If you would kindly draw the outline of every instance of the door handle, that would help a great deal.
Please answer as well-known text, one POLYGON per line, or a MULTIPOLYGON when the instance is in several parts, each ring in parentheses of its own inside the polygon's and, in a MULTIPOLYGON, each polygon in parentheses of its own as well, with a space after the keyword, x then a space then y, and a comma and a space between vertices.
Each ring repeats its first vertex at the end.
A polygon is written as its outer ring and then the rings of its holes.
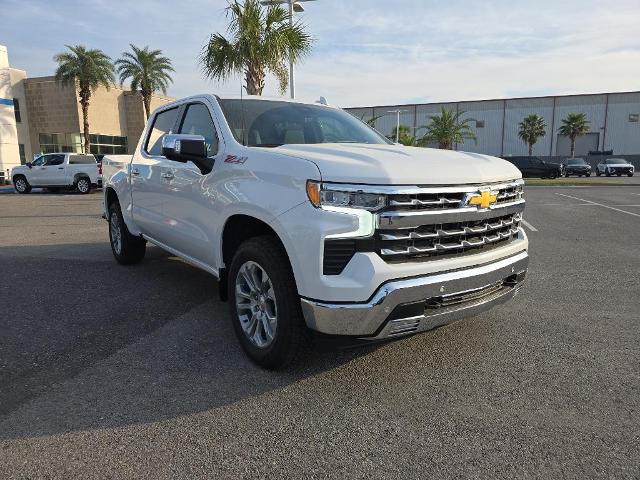
POLYGON ((170 172, 165 172, 161 174, 161 176, 162 178, 169 179, 169 180, 174 178, 174 174, 170 172))
POLYGON ((131 174, 137 176, 140 174, 139 169, 135 168, 131 170, 131 174))
POLYGON ((59 170, 63 170, 65 168, 63 167, 58 167, 59 170))

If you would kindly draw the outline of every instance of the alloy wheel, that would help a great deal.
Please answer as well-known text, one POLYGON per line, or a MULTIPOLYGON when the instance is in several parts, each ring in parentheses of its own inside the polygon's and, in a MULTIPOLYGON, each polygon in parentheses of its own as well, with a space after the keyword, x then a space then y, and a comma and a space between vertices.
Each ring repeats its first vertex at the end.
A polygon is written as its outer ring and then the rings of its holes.
POLYGON ((235 283, 235 299, 238 319, 244 333, 251 343, 259 348, 268 348, 275 339, 277 326, 277 316, 276 297, 272 282, 264 269, 257 263, 253 261, 247 261, 239 268, 235 283))
POLYGON ((118 216, 116 212, 112 212, 110 220, 110 237, 112 246, 116 254, 120 255, 122 247, 122 233, 118 216))
POLYGON ((25 191, 27 187, 26 182, 23 178, 20 178, 15 181, 15 187, 18 192, 23 192, 25 191))
POLYGON ((85 179, 80 179, 77 184, 78 191, 79 191, 82 193, 86 193, 89 189, 89 182, 85 179))

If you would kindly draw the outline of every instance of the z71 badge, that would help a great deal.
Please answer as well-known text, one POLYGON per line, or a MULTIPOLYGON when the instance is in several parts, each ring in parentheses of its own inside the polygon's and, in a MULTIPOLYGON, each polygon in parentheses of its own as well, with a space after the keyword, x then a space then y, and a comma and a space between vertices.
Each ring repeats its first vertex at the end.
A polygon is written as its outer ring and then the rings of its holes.
POLYGON ((248 158, 249 157, 243 156, 239 157, 232 155, 227 155, 224 161, 226 163, 240 164, 244 164, 248 158))

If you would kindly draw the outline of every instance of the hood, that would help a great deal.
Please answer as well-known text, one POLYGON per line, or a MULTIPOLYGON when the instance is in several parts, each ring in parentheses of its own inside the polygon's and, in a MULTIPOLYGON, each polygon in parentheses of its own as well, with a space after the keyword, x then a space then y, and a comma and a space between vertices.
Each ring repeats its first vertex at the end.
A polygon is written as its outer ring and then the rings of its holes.
POLYGON ((336 182, 392 185, 420 185, 473 184, 506 181, 521 178, 521 172, 512 164, 499 158, 475 153, 393 145, 344 144, 298 144, 284 145, 275 149, 279 153, 306 159, 312 161, 318 166, 323 180, 336 182))

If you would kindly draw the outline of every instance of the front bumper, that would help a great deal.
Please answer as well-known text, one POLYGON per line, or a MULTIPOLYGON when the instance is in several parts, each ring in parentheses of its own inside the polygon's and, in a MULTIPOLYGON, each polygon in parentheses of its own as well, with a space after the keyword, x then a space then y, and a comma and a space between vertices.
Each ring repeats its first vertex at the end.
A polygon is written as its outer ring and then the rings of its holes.
POLYGON ((353 336, 373 340, 380 340, 402 336, 432 329, 459 319, 477 314, 512 298, 521 287, 528 265, 528 255, 525 250, 515 255, 489 264, 426 276, 390 281, 380 286, 369 301, 361 303, 331 303, 303 298, 301 302, 306 323, 312 329, 325 334, 353 336))

